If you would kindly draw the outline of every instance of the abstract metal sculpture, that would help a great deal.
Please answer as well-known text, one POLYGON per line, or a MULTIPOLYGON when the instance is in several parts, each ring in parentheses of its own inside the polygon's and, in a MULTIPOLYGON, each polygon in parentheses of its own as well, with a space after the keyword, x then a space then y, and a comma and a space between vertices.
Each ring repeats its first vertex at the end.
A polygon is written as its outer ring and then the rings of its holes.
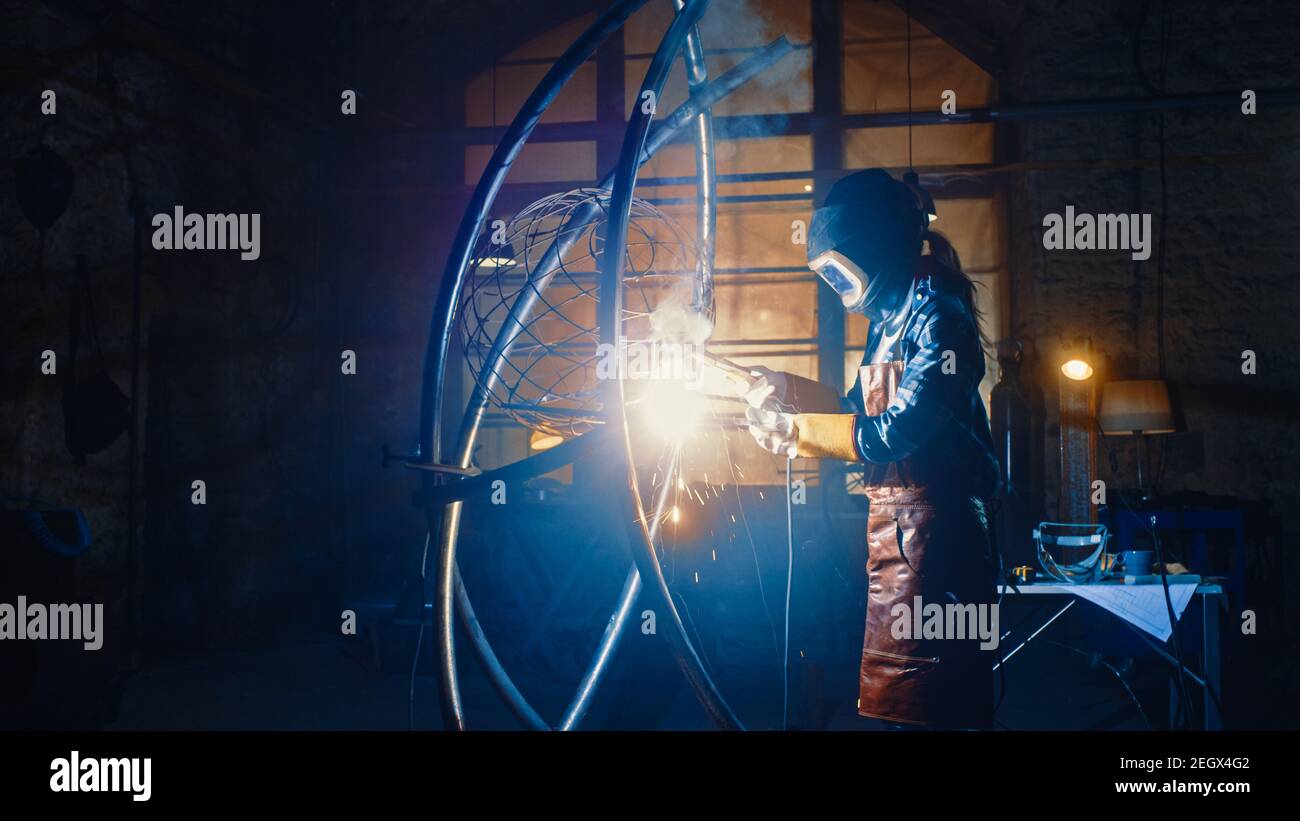
POLYGON ((652 103, 633 110, 616 168, 591 192, 572 192, 542 201, 514 220, 516 232, 529 230, 519 219, 562 210, 564 223, 525 265, 527 286, 499 294, 483 290, 483 281, 503 287, 500 277, 479 277, 490 258, 501 274, 522 265, 516 247, 489 249, 482 244, 484 225, 510 167, 546 109, 576 69, 647 0, 621 0, 599 16, 550 69, 522 107, 486 165, 452 246, 431 324, 423 377, 420 424, 421 494, 430 530, 439 528, 434 615, 444 726, 466 728, 457 672, 453 617, 458 611, 477 659, 497 692, 523 725, 535 729, 574 729, 584 718, 647 578, 678 663, 708 715, 720 728, 742 728, 709 676, 684 627, 659 566, 654 543, 668 496, 666 481, 647 513, 639 492, 625 412, 623 378, 608 380, 603 395, 591 394, 583 377, 581 390, 570 391, 533 380, 510 364, 520 339, 528 346, 530 324, 551 305, 543 296, 558 277, 570 279, 574 245, 592 223, 603 222, 603 249, 589 256, 599 264, 597 323, 581 328, 584 344, 597 332, 599 342, 617 349, 624 338, 624 286, 640 282, 634 251, 627 249, 628 227, 660 216, 633 197, 639 166, 686 127, 695 125, 699 253, 680 265, 693 264, 690 306, 701 314, 712 311, 712 254, 716 221, 711 106, 793 50, 783 36, 711 82, 707 79, 697 25, 709 0, 673 0, 676 14, 654 55, 636 99, 652 103), (479 625, 455 561, 463 502, 495 475, 522 477, 541 474, 591 451, 597 439, 627 477, 627 492, 613 495, 622 520, 633 524, 628 536, 634 561, 593 659, 562 719, 552 726, 531 707, 504 670, 479 625), (494 401, 532 428, 577 436, 561 445, 485 475, 441 483, 443 476, 468 468, 486 408, 494 401), (461 324, 471 345, 476 384, 467 405, 456 454, 445 466, 440 451, 440 420, 450 346, 461 311, 486 294, 494 314, 461 324), (666 117, 654 122, 655 110, 668 70, 683 47, 691 98, 666 117), (595 412, 601 413, 602 426, 590 427, 595 412), (577 412, 556 414, 557 407, 577 412))

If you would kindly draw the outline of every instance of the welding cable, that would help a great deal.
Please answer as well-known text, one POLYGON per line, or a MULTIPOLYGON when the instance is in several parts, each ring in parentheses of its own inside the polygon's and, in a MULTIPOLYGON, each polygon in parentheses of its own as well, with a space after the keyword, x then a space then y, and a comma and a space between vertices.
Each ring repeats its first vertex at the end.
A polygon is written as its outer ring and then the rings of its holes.
POLYGON ((1043 639, 1046 643, 1054 645, 1084 657, 1091 661, 1095 660, 1104 666, 1119 680, 1144 721, 1148 730, 1154 729, 1149 718, 1140 701, 1125 678, 1116 667, 1107 661, 1099 654, 1093 655, 1073 646, 1049 639, 1043 639))
POLYGON ((793 558, 792 499, 792 459, 787 458, 785 471, 786 487, 787 537, 787 574, 785 602, 783 655, 783 703, 782 730, 788 730, 789 662, 789 643, 793 558))
MULTIPOLYGON (((996 522, 1001 509, 1001 501, 995 496, 991 501, 990 509, 986 518, 989 524, 989 540, 997 560, 997 581, 997 610, 1000 615, 1008 582, 1005 564, 997 532, 996 522)), ((1007 681, 1005 665, 999 665, 999 694, 993 708, 993 716, 1000 709, 1005 699, 1007 691, 1007 681)))
POLYGON ((426 579, 427 561, 431 537, 431 530, 426 530, 426 536, 420 564, 419 581, 419 598, 417 615, 418 623, 417 637, 409 677, 408 702, 408 730, 415 730, 415 694, 418 663, 421 650, 424 631, 424 610, 426 595, 426 579))
POLYGON ((1168 569, 1166 565, 1160 541, 1157 535, 1155 525, 1155 517, 1151 515, 1149 529, 1154 545, 1160 572, 1163 590, 1178 667, 1178 688, 1184 712, 1183 728, 1189 727, 1191 719, 1191 705, 1186 686, 1186 676, 1187 672, 1177 626, 1177 618, 1173 609, 1168 580, 1168 569))
POLYGON ((761 603, 772 636, 774 653, 781 653, 773 618, 770 609, 763 581, 761 565, 758 558, 755 544, 745 510, 742 495, 740 491, 740 482, 736 475, 735 464, 732 460, 726 435, 722 440, 725 455, 731 470, 732 484, 736 494, 738 510, 745 530, 755 568, 757 585, 761 603))

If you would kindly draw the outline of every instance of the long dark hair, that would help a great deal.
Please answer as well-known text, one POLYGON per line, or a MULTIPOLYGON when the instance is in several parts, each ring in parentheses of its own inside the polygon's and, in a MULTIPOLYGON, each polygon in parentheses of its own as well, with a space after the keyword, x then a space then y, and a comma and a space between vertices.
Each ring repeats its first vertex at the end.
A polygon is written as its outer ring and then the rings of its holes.
POLYGON ((929 243, 930 253, 940 265, 936 269, 949 278, 957 290, 964 305, 975 322, 981 346, 987 352, 993 349, 993 345, 984 332, 982 312, 977 308, 976 295, 977 284, 963 270, 959 255, 947 237, 940 233, 927 228, 922 231, 922 240, 929 243))

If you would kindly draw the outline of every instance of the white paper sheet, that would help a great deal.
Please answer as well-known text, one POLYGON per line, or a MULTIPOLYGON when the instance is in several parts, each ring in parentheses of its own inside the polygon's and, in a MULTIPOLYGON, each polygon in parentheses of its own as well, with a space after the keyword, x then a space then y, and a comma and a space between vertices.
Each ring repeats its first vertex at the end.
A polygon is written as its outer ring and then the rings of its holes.
MULTIPOLYGON (((1162 584, 1149 584, 1139 585, 1099 584, 1094 585, 1079 585, 1069 588, 1071 592, 1105 609, 1162 641, 1168 640, 1172 634, 1162 584)), ((1176 619, 1180 619, 1197 588, 1197 584, 1170 584, 1169 591, 1176 619)))

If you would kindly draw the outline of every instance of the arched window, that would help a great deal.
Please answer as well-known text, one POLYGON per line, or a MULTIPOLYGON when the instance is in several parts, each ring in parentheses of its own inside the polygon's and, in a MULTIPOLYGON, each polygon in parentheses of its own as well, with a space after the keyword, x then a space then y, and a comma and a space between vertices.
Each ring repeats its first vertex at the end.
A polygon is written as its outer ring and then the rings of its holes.
MULTIPOLYGON (((719 201, 716 260, 716 325, 710 349, 743 364, 757 364, 851 386, 866 345, 866 319, 836 310, 837 301, 819 300, 817 278, 806 266, 805 247, 792 242, 794 222, 809 219, 815 198, 844 173, 863 167, 884 167, 899 175, 913 164, 936 199, 940 218, 934 225, 954 242, 967 272, 980 284, 978 298, 987 338, 1002 339, 1006 231, 1003 200, 993 170, 995 125, 984 124, 914 126, 910 152, 907 126, 881 127, 870 115, 908 110, 907 17, 897 4, 872 0, 714 0, 700 27, 711 78, 783 34, 796 44, 796 51, 714 108, 719 201), (814 38, 839 39, 836 59, 815 61, 814 38)), ((628 115, 651 56, 671 18, 671 2, 649 2, 574 77, 550 109, 514 167, 497 206, 503 217, 547 194, 593 184, 613 166, 628 115)), ((594 18, 589 14, 546 32, 473 77, 466 91, 466 126, 505 126, 552 62, 594 18)), ((959 110, 985 107, 997 99, 993 77, 913 19, 911 23, 911 98, 913 111, 936 112, 950 91, 959 110)), ((664 149, 642 168, 637 193, 695 232, 695 145, 685 140, 664 149)), ((745 484, 778 483, 778 464, 735 431, 712 459, 700 454, 693 472, 722 471, 745 484)), ((482 463, 492 465, 517 460, 528 453, 528 433, 495 413, 483 435, 482 463)), ((482 143, 465 146, 465 183, 475 183, 495 146, 486 135, 482 143)), ((668 112, 687 98, 686 72, 678 59, 658 105, 668 112)), ((982 391, 986 400, 997 375, 991 350, 982 391)))

